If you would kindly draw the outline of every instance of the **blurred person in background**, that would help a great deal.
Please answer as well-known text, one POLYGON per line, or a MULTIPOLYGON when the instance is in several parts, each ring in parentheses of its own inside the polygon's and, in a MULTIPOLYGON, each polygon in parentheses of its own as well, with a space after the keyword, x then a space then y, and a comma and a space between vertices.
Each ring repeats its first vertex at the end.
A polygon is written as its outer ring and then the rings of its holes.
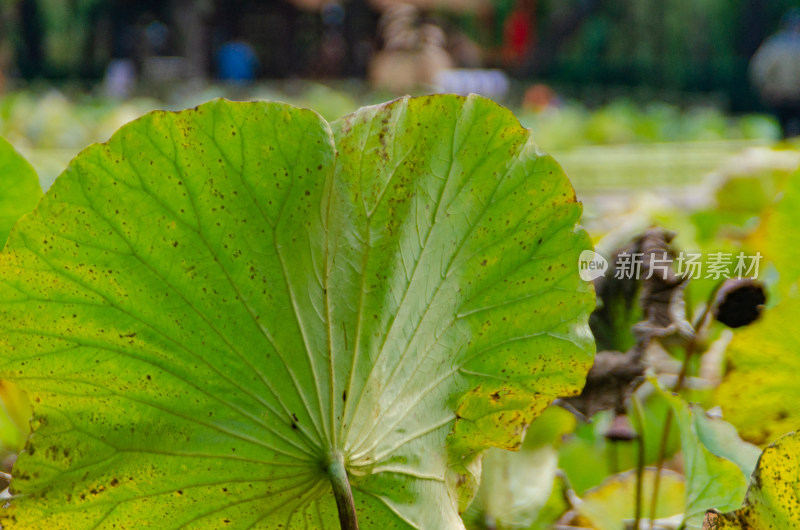
POLYGON ((315 73, 324 77, 340 77, 344 73, 346 66, 348 44, 344 34, 345 10, 343 5, 337 1, 329 1, 322 7, 321 15, 323 30, 319 47, 316 58, 316 64, 313 69, 315 73))
POLYGON ((522 103, 523 109, 535 112, 543 112, 549 109, 560 106, 562 102, 557 93, 548 85, 541 83, 536 83, 527 88, 524 95, 522 103))
POLYGON ((384 46, 371 60, 369 76, 373 87, 397 94, 404 94, 420 88, 433 89, 438 73, 453 67, 453 62, 446 50, 446 35, 440 26, 424 19, 415 6, 398 2, 384 11, 379 24, 379 29, 384 46))
POLYGON ((775 113, 780 123, 784 138, 800 135, 800 9, 793 8, 784 15, 779 32, 766 39, 753 56, 750 65, 751 78, 762 99, 775 113))

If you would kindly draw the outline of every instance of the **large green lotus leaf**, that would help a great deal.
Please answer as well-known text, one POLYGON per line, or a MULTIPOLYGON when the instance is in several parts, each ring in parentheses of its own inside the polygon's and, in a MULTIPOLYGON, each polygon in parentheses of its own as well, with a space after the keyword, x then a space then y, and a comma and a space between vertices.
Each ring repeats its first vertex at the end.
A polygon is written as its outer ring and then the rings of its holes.
POLYGON ((37 429, 16 465, 11 506, 3 515, 6 528, 338 528, 337 510, 328 469, 345 466, 362 528, 461 528, 458 507, 472 492, 480 454, 487 446, 515 447, 529 422, 556 396, 577 393, 595 349, 586 323, 594 302, 590 286, 577 278, 578 254, 590 246, 585 232, 574 228, 582 210, 557 163, 541 153, 511 113, 479 97, 438 96, 401 100, 357 112, 330 127, 315 113, 280 104, 212 102, 182 113, 153 113, 121 129, 107 144, 88 147, 63 173, 33 213, 17 225, 0 260, 0 304, 3 324, 1 376, 16 380, 32 395, 37 429))
POLYGON ((0 137, 0 249, 4 246, 12 227, 24 215, 32 211, 41 197, 42 192, 36 172, 28 162, 4 139, 0 137))
POLYGON ((752 477, 743 506, 738 510, 723 514, 715 511, 708 514, 703 528, 712 529, 772 529, 779 530, 800 528, 800 497, 798 493, 800 486, 800 434, 792 432, 783 436, 763 450, 758 465, 752 477))
POLYGON ((774 440, 783 433, 800 427, 800 387, 797 383, 797 375, 800 371, 800 330, 796 324, 800 311, 800 298, 788 295, 774 308, 765 312, 757 322, 736 332, 727 350, 728 368, 721 384, 715 392, 715 401, 721 406, 725 418, 736 426, 743 438, 761 446, 774 440))

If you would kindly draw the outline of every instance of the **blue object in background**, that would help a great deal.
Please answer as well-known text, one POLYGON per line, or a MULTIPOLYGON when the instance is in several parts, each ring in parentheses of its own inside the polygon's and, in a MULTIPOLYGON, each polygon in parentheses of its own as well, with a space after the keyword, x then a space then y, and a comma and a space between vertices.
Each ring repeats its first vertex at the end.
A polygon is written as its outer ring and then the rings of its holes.
POLYGON ((217 52, 216 56, 217 70, 219 79, 229 81, 244 83, 250 82, 254 80, 258 66, 258 60, 254 50, 250 45, 242 41, 231 41, 222 45, 217 52))

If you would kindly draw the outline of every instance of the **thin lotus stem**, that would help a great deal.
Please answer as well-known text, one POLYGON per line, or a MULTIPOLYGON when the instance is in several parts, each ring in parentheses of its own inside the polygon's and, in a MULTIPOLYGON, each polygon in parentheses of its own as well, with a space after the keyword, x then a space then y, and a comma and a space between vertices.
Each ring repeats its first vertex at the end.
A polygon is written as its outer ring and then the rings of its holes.
POLYGON ((619 471, 619 461, 617 441, 615 440, 610 440, 607 445, 608 463, 611 474, 617 474, 619 471))
MULTIPOLYGON (((666 448, 669 438, 674 412, 670 406, 667 411, 659 444, 652 495, 649 512, 650 530, 654 530, 654 522, 656 518, 661 473, 666 455, 666 448)), ((672 391, 676 393, 680 391, 688 373, 689 365, 698 345, 698 337, 709 315, 717 292, 722 284, 718 284, 712 292, 704 310, 695 322, 693 326, 695 333, 687 345, 684 359, 675 384, 672 391)))
POLYGON ((656 516, 656 512, 658 504, 658 500, 660 481, 660 476, 665 458, 666 448, 670 433, 673 416, 673 411, 670 407, 667 412, 663 429, 659 445, 651 500, 649 514, 649 524, 650 530, 654 530, 654 523, 656 516))
POLYGON ((641 520, 643 499, 643 486, 645 463, 645 448, 644 423, 642 410, 636 395, 632 395, 632 411, 638 427, 639 436, 637 437, 638 453, 637 457, 636 476, 635 509, 634 522, 633 529, 639 529, 641 520))
POLYGON ((341 530, 358 530, 358 524, 354 501, 344 462, 344 458, 342 454, 337 452, 331 455, 327 467, 328 476, 332 486, 338 511, 341 530))

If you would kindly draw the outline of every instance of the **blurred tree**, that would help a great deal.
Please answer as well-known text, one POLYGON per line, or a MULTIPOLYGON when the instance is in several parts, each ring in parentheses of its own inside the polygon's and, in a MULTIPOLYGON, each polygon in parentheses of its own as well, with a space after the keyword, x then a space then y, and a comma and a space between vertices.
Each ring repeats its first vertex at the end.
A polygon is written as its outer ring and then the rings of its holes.
MULTIPOLYGON (((570 0, 555 2, 541 2, 550 6, 545 8, 549 15, 540 24, 540 37, 536 53, 530 56, 527 62, 529 75, 535 75, 547 71, 564 46, 573 38, 585 29, 585 23, 598 12, 604 3, 597 0, 570 0)), ((612 3, 607 1, 606 5, 612 3)))
POLYGON ((44 55, 43 50, 43 26, 37 0, 21 0, 18 5, 19 14, 18 18, 20 25, 20 44, 17 50, 17 66, 22 76, 26 78, 38 77, 42 72, 44 55))
POLYGON ((208 19, 214 7, 212 0, 171 0, 170 5, 172 19, 178 34, 177 40, 179 44, 177 48, 178 54, 184 57, 188 60, 191 78, 204 78, 210 69, 209 60, 211 53, 208 36, 208 19))
POLYGON ((13 43, 12 32, 14 27, 15 13, 14 14, 15 6, 13 0, 0 0, 0 94, 4 91, 6 85, 6 81, 12 69, 13 61, 13 43))
POLYGON ((747 63, 760 42, 776 29, 781 15, 789 6, 800 6, 800 0, 662 0, 655 2, 648 0, 540 0, 539 20, 541 39, 537 54, 529 58, 527 74, 568 83, 645 86, 692 92, 714 91, 726 94, 734 110, 749 110, 759 105, 747 82, 747 63))

